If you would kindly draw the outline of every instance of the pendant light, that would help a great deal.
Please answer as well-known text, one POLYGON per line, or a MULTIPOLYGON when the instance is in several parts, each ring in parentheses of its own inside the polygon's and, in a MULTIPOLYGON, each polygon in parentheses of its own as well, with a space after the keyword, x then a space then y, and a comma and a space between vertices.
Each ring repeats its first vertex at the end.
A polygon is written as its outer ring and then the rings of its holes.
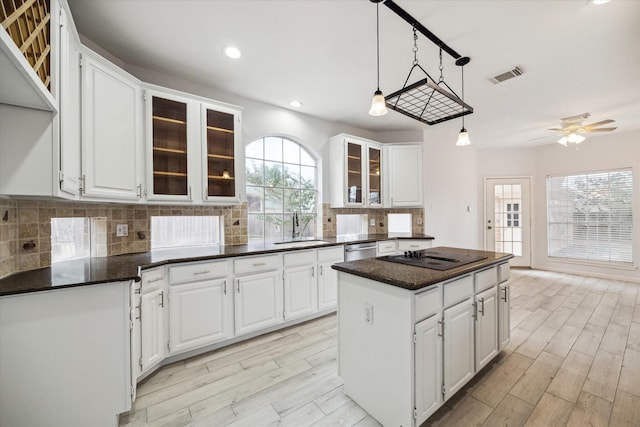
POLYGON ((388 111, 385 104, 385 99, 381 90, 380 91, 379 76, 379 68, 380 70, 379 61, 379 3, 383 0, 370 0, 376 3, 376 23, 377 57, 377 89, 374 94, 369 112, 369 115, 374 116, 379 116, 386 115, 388 111))
MULTIPOLYGON (((456 146, 466 146, 471 144, 467 130, 465 129, 464 120, 464 114, 462 117, 462 127, 459 134, 457 139, 456 146)), ((457 60, 456 65, 461 65, 462 81, 462 101, 464 104, 464 65, 469 62, 469 57, 464 57, 457 60)))

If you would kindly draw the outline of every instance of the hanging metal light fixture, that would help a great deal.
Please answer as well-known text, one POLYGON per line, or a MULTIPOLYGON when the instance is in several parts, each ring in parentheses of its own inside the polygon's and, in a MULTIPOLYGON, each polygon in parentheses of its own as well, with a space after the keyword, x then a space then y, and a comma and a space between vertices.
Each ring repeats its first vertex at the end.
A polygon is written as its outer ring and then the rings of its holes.
POLYGON ((376 35, 377 57, 377 89, 374 94, 369 112, 369 115, 374 116, 379 116, 386 115, 388 111, 385 104, 385 99, 381 90, 380 89, 379 77, 380 73, 379 48, 379 3, 383 0, 372 0, 370 1, 376 3, 376 35))
MULTIPOLYGON (((464 114, 462 117, 462 127, 458 136, 456 144, 458 146, 466 146, 471 144, 467 130, 465 129, 464 120, 464 114)), ((462 103, 464 106, 464 66, 471 60, 467 57, 462 57, 456 60, 456 65, 461 66, 462 84, 462 103)))

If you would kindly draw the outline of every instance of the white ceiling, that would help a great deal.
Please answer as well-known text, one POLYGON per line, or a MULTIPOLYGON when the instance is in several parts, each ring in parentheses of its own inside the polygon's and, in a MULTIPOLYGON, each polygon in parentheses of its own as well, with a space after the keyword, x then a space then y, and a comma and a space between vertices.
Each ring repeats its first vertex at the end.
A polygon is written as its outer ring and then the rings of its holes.
MULTIPOLYGON (((300 112, 378 132, 423 129, 450 127, 453 141, 461 125, 459 119, 430 127, 393 111, 382 117, 369 117, 368 110, 376 82, 375 20, 376 6, 368 0, 68 0, 79 32, 128 64, 210 85, 236 94, 286 108, 292 98, 304 102, 300 112), (225 45, 237 45, 244 55, 238 60, 227 59, 221 52, 225 45)), ((560 118, 590 112, 588 123, 610 118, 616 120, 616 134, 640 128, 640 0, 614 0, 598 7, 586 0, 454 1, 395 0, 399 5, 461 55, 472 57, 465 69, 465 99, 476 111, 465 119, 473 144, 479 147, 522 147, 551 144, 558 138, 548 128, 560 125, 560 118), (525 74, 496 86, 487 79, 516 66, 523 68, 525 74)), ((386 95, 402 88, 413 61, 411 26, 380 4, 381 88, 386 95)), ((438 49, 419 33, 419 62, 436 80, 438 76, 438 49)), ((454 65, 454 60, 444 53, 444 79, 455 91, 460 92, 460 68, 454 65)), ((586 135, 590 138, 607 134, 586 135)))

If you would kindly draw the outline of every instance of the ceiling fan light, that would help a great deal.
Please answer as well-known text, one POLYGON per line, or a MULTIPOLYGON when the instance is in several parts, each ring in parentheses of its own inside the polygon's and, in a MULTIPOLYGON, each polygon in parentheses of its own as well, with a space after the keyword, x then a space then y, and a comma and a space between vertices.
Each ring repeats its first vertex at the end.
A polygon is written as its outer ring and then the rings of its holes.
POLYGON ((385 99, 381 91, 379 89, 374 92, 374 94, 369 112, 369 115, 374 116, 381 116, 386 115, 388 111, 385 103, 385 99))
POLYGON ((584 141, 586 138, 582 136, 575 133, 571 133, 568 137, 568 142, 578 144, 584 141))
POLYGON ((460 132, 457 139, 456 146, 466 146, 471 144, 469 136, 467 130, 463 127, 460 132))
POLYGON ((568 140, 567 136, 562 136, 557 142, 562 145, 566 147, 567 145, 568 140))

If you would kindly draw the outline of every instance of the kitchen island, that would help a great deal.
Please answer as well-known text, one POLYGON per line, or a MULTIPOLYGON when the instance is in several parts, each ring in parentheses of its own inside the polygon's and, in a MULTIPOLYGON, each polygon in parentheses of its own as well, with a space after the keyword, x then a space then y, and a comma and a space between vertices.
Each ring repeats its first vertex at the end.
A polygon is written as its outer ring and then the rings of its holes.
POLYGON ((338 351, 339 375, 344 379, 344 392, 385 426, 419 426, 448 399, 459 390, 509 342, 509 259, 514 256, 509 254, 453 248, 439 247, 428 250, 406 253, 402 256, 376 258, 336 264, 332 267, 338 271, 338 351), (431 262, 452 264, 440 270, 425 267, 431 262))

